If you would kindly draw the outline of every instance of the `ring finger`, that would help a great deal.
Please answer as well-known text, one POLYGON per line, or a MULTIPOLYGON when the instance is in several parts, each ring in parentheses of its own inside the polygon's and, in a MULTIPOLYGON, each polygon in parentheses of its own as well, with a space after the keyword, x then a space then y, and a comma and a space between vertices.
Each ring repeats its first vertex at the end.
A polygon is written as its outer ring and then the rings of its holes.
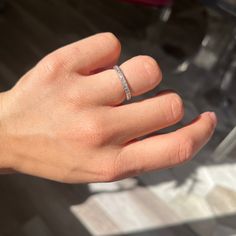
MULTIPOLYGON (((115 106, 121 104, 125 99, 125 93, 116 71, 111 69, 84 78, 80 80, 78 80, 79 86, 74 86, 75 93, 79 94, 83 93, 85 101, 90 104, 115 106), (83 88, 88 88, 84 94, 83 91, 77 91, 81 89, 86 90, 83 88)), ((127 61, 120 66, 126 77, 131 91, 132 96, 137 96, 149 91, 157 86, 160 82, 162 78, 161 72, 156 62, 153 58, 146 56, 137 56, 127 61)))

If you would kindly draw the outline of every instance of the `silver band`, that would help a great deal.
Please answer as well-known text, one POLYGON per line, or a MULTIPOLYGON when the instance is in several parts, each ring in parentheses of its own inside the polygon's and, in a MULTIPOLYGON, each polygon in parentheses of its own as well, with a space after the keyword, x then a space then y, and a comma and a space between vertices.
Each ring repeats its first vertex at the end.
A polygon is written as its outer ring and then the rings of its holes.
POLYGON ((113 68, 117 73, 120 80, 122 84, 122 86, 126 95, 126 99, 127 101, 131 99, 132 95, 131 96, 131 91, 128 84, 127 80, 123 72, 119 66, 117 65, 116 64, 113 68))

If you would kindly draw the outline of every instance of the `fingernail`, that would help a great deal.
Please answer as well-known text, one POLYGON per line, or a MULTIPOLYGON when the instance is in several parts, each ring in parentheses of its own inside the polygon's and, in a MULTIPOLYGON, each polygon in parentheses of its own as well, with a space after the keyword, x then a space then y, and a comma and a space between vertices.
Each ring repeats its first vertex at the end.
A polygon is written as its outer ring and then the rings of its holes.
POLYGON ((216 112, 209 112, 208 114, 209 116, 212 120, 215 125, 217 122, 217 117, 215 113, 216 112))

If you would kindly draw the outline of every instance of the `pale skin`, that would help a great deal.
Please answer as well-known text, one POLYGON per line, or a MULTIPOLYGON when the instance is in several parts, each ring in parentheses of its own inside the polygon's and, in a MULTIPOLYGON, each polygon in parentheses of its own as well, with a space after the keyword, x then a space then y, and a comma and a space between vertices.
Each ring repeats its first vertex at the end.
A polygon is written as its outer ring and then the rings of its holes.
MULTIPOLYGON (((141 139, 136 139, 153 132, 172 125, 180 121, 184 114, 183 103, 179 95, 170 91, 159 93, 155 97, 139 102, 124 105, 125 93, 115 71, 111 68, 118 62, 121 50, 121 46, 117 38, 112 33, 100 33, 56 50, 44 58, 33 68, 19 80, 17 84, 10 90, 0 94, 1 107, 0 111, 0 169, 2 173, 10 171, 23 173, 44 178, 67 183, 109 182, 121 179, 149 171, 158 170, 175 166, 189 160, 208 142, 214 131, 217 122, 215 114, 211 112, 203 113, 187 126, 173 132, 141 139)), ((148 56, 137 56, 123 63, 121 67, 127 78, 133 96, 138 96, 153 89, 160 84, 162 77, 160 69, 156 61, 148 56)))

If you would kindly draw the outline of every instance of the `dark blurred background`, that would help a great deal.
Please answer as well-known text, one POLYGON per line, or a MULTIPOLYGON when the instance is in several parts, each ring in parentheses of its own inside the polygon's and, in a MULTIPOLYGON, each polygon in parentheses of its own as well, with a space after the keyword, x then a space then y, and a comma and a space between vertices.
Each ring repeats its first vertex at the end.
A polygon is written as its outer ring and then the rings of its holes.
POLYGON ((201 112, 207 110, 216 111, 220 123, 213 138, 207 147, 191 163, 172 169, 148 174, 135 178, 108 184, 66 185, 22 175, 9 175, 0 177, 0 236, 34 236, 115 235, 208 236, 232 236, 236 234, 236 151, 232 136, 228 136, 236 124, 236 0, 202 1, 198 0, 152 1, 148 4, 112 0, 0 0, 0 89, 3 91, 11 88, 21 76, 37 63, 42 57, 59 47, 96 33, 109 31, 114 33, 122 42, 122 54, 120 62, 139 54, 146 54, 154 57, 163 69, 164 80, 160 87, 137 99, 152 96, 162 89, 174 89, 183 97, 186 109, 185 117, 174 129, 185 124, 201 112), (223 151, 216 152, 223 139, 223 151), (224 152, 230 145, 230 156, 224 152))

